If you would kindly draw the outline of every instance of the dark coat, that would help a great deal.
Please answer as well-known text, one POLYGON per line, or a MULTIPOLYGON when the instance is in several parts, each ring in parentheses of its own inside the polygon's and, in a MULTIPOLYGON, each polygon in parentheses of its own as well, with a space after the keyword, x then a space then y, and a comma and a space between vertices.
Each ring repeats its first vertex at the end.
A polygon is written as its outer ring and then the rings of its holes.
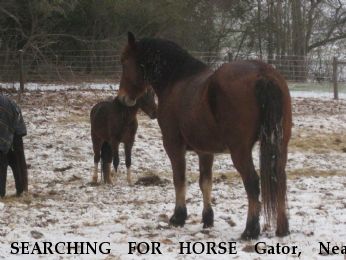
POLYGON ((14 135, 23 136, 27 134, 26 126, 23 119, 19 106, 13 101, 4 95, 0 94, 0 152, 7 154, 12 145, 13 141, 14 135))

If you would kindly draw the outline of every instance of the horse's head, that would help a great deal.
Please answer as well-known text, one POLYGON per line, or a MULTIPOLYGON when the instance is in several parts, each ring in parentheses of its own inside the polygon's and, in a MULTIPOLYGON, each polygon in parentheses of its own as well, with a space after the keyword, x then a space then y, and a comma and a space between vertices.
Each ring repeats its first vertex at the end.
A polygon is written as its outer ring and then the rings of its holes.
POLYGON ((130 32, 128 34, 128 42, 121 56, 122 72, 119 89, 118 96, 120 102, 127 106, 133 106, 136 104, 136 100, 144 93, 147 88, 147 84, 144 79, 143 72, 138 61, 137 49, 136 42, 134 35, 130 32))
POLYGON ((151 119, 155 119, 157 116, 157 106, 155 102, 155 92, 151 89, 153 88, 148 88, 146 92, 138 99, 138 104, 139 108, 143 110, 151 119))

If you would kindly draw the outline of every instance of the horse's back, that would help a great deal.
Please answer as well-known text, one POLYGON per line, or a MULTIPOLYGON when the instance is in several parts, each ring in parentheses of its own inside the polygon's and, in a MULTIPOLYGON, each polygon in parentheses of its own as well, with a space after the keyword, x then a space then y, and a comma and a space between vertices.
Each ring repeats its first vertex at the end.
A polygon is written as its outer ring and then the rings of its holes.
POLYGON ((111 142, 112 140, 116 142, 127 142, 132 141, 136 132, 138 125, 136 114, 137 108, 129 108, 125 107, 117 100, 112 100, 110 101, 106 100, 98 103, 93 107, 90 113, 91 131, 92 138, 101 140, 111 142))
POLYGON ((114 106, 112 101, 102 101, 93 106, 91 110, 90 115, 91 131, 92 135, 95 135, 100 137, 105 138, 109 135, 109 125, 112 117, 115 118, 117 117, 117 109, 114 109, 114 106))
POLYGON ((90 113, 90 117, 91 123, 96 122, 105 122, 107 121, 111 118, 117 117, 122 113, 123 107, 117 100, 106 100, 98 103, 93 106, 90 113))
POLYGON ((257 60, 250 60, 248 61, 235 61, 231 63, 226 63, 221 66, 214 74, 214 78, 221 84, 221 87, 225 87, 235 95, 251 92, 253 87, 254 89, 256 83, 259 79, 266 78, 270 80, 274 80, 278 85, 283 94, 288 94, 288 88, 286 83, 282 75, 275 69, 270 65, 261 61, 257 60), (242 86, 241 84, 247 84, 242 86))
POLYGON ((258 87, 260 80, 267 80, 272 81, 282 94, 283 116, 283 123, 289 137, 290 136, 291 120, 291 106, 290 97, 287 85, 284 79, 277 70, 275 70, 272 66, 260 61, 235 61, 235 62, 224 64, 212 75, 210 82, 210 91, 214 104, 214 113, 218 122, 220 122, 223 133, 233 136, 233 146, 239 145, 239 142, 246 142, 250 147, 258 138, 258 134, 260 122, 260 109, 256 94, 256 88, 258 87))

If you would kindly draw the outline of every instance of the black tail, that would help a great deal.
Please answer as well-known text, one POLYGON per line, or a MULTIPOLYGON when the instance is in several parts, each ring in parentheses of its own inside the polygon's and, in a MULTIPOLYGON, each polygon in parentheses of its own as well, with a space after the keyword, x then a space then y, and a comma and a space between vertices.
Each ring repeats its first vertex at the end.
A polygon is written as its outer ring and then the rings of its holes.
POLYGON ((273 80, 261 79, 256 84, 256 97, 260 107, 260 131, 259 135, 260 145, 260 165, 262 202, 264 206, 264 213, 266 222, 270 223, 272 219, 276 217, 277 210, 279 201, 282 196, 286 197, 286 178, 282 158, 283 132, 282 124, 283 112, 283 100, 282 93, 280 89, 273 80))
POLYGON ((101 175, 105 181, 105 177, 104 174, 107 173, 106 163, 107 164, 108 164, 112 162, 112 148, 110 144, 106 142, 104 142, 101 148, 101 175))

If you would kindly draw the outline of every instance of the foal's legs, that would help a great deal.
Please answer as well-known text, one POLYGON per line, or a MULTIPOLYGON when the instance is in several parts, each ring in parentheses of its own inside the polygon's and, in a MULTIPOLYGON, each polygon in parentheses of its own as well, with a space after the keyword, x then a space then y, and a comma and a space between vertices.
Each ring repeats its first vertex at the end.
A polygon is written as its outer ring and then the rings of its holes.
POLYGON ((0 197, 4 197, 6 193, 6 186, 7 172, 8 162, 7 158, 7 154, 4 153, 0 151, 0 197))
POLYGON ((92 133, 92 140, 94 155, 94 167, 93 171, 92 180, 93 183, 97 183, 98 179, 98 165, 100 161, 101 157, 101 154, 102 140, 98 138, 92 133))
POLYGON ((248 211, 247 218, 246 227, 244 231, 241 236, 242 239, 254 239, 258 238, 260 231, 259 219, 259 215, 261 207, 259 200, 259 195, 260 191, 259 184, 259 178, 256 172, 254 167, 252 158, 251 149, 242 149, 238 147, 235 151, 231 151, 231 156, 235 167, 240 174, 244 184, 248 199, 248 211))
POLYGON ((204 203, 202 215, 203 227, 204 228, 212 227, 213 225, 214 219, 214 215, 213 210, 211 206, 211 202, 212 180, 212 172, 213 158, 214 158, 213 154, 198 154, 199 158, 199 168, 200 172, 199 185, 203 195, 203 205, 204 203))
POLYGON ((110 174, 111 176, 111 167, 113 155, 113 149, 111 145, 107 142, 104 142, 101 149, 101 163, 102 171, 104 178, 104 182, 107 184, 111 184, 113 183, 110 174))
POLYGON ((170 159, 173 171, 173 178, 175 190, 176 199, 176 203, 174 213, 170 219, 170 223, 175 226, 183 226, 187 217, 186 200, 185 202, 186 192, 186 188, 185 165, 185 156, 186 150, 184 145, 180 144, 171 139, 167 140, 164 139, 163 141, 165 149, 169 158, 170 159))
POLYGON ((131 185, 132 180, 131 177, 131 154, 134 141, 132 141, 124 144, 125 148, 125 160, 127 171, 127 180, 129 185, 131 185))
POLYGON ((112 149, 113 149, 113 164, 112 177, 116 178, 117 173, 119 164, 119 143, 116 144, 115 143, 112 149))

